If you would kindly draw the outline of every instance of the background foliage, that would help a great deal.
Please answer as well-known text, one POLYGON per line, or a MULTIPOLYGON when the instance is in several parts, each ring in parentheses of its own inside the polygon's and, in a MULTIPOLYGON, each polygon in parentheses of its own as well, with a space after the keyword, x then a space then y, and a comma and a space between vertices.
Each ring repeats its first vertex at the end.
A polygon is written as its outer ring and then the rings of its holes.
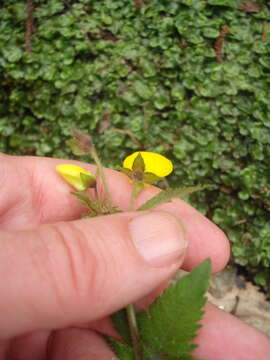
POLYGON ((270 139, 269 96, 270 74, 270 33, 261 35, 270 19, 270 12, 265 1, 260 12, 248 13, 237 8, 240 2, 236 0, 146 0, 140 9, 136 9, 133 0, 35 0, 34 21, 34 33, 32 37, 32 56, 24 51, 24 38, 26 14, 26 0, 4 0, 0 6, 0 98, 0 151, 15 154, 31 154, 60 157, 70 157, 64 142, 73 126, 92 133, 106 165, 119 165, 120 160, 132 150, 145 149, 161 152, 173 159, 176 169, 170 181, 177 186, 215 183, 216 190, 203 192, 192 199, 196 206, 226 231, 233 244, 234 259, 237 263, 248 266, 251 272, 256 268, 256 280, 265 286, 270 266, 270 224, 269 220, 270 200, 270 139), (223 62, 217 62, 214 46, 223 25, 230 27, 224 43, 223 62))

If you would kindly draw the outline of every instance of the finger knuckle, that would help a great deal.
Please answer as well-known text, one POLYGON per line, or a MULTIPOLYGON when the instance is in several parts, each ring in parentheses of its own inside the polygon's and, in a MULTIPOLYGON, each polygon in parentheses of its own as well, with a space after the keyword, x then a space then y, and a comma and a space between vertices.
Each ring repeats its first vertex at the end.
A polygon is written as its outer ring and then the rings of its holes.
POLYGON ((86 232, 82 230, 72 222, 68 222, 49 226, 54 235, 53 238, 56 243, 58 258, 55 257, 54 262, 56 269, 53 283, 54 291, 62 307, 70 308, 73 305, 82 309, 89 306, 90 300, 101 297, 106 270, 106 261, 103 261, 103 257, 98 250, 93 233, 86 232))

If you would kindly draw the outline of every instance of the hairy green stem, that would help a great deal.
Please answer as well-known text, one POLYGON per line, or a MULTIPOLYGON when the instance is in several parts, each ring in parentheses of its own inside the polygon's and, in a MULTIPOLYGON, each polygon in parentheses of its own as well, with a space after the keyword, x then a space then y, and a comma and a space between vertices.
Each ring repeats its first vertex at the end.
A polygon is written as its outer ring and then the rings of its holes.
POLYGON ((143 356, 142 351, 140 339, 138 327, 136 317, 136 312, 135 308, 133 304, 129 304, 126 308, 129 325, 132 341, 133 348, 135 360, 143 360, 143 356))
MULTIPOLYGON (((136 317, 136 312, 135 308, 133 304, 129 304, 126 308, 129 325, 131 335, 134 354, 135 360, 143 360, 143 354, 141 345, 139 332, 136 317)), ((135 208, 135 203, 138 196, 143 189, 144 188, 144 184, 140 182, 135 182, 134 181, 132 190, 130 203, 129 207, 129 211, 133 211, 135 208)))
POLYGON ((99 158, 95 148, 96 147, 92 146, 91 151, 91 155, 93 158, 97 166, 98 174, 100 175, 103 186, 104 186, 105 198, 110 208, 111 211, 112 209, 112 203, 109 191, 108 185, 104 172, 102 164, 99 158))
POLYGON ((144 183, 140 182, 134 182, 132 190, 130 203, 129 207, 129 211, 134 211, 135 209, 135 203, 138 196, 140 194, 144 187, 144 183))

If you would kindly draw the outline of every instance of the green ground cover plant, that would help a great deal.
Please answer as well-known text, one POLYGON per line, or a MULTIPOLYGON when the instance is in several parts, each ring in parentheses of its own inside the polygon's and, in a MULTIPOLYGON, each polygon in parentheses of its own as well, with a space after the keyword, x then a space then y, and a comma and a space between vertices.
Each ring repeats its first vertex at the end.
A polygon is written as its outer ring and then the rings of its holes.
POLYGON ((270 12, 266 1, 258 1, 255 7, 237 0, 146 0, 136 7, 134 0, 34 0, 34 19, 30 53, 25 50, 25 24, 27 17, 26 0, 4 0, 0 6, 0 151, 12 154, 33 154, 42 156, 71 157, 64 142, 73 126, 92 133, 105 165, 116 166, 129 152, 144 149, 164 154, 174 161, 175 170, 169 181, 171 185, 184 186, 212 184, 216 187, 191 196, 190 200, 211 219, 225 230, 233 244, 233 257, 235 262, 247 267, 258 283, 266 287, 270 270, 270 162, 270 98, 269 94, 270 76, 270 12))

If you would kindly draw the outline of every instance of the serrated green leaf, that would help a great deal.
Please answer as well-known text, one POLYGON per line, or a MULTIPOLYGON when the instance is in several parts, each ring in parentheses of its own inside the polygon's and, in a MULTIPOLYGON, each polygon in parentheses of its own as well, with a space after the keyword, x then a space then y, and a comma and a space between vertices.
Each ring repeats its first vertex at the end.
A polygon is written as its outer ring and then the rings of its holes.
POLYGON ((208 259, 204 261, 189 274, 178 280, 176 284, 169 287, 150 307, 148 311, 139 313, 137 317, 141 337, 145 345, 155 353, 178 357, 188 356, 188 353, 197 346, 191 342, 197 334, 197 331, 201 325, 197 323, 202 319, 203 312, 202 308, 205 303, 206 299, 204 295, 207 290, 211 267, 211 261, 208 259))
POLYGON ((166 355, 158 354, 154 354, 150 351, 146 349, 144 349, 144 355, 146 360, 203 360, 201 359, 196 358, 189 354, 185 355, 180 356, 182 357, 176 356, 171 356, 167 354, 166 355))
POLYGON ((120 360, 135 360, 135 358, 133 354, 133 350, 130 346, 123 343, 111 337, 107 336, 105 338, 112 349, 117 356, 120 360))
POLYGON ((196 186, 192 187, 182 188, 177 188, 169 189, 162 191, 140 206, 138 210, 148 210, 163 203, 169 202, 170 201, 174 198, 182 198, 182 197, 193 193, 202 190, 206 188, 206 186, 196 186))
POLYGON ((121 309, 112 315, 111 317, 113 324, 114 327, 117 331, 122 337, 125 342, 129 345, 133 344, 132 343, 132 341, 130 333, 129 326, 126 309, 121 309))

